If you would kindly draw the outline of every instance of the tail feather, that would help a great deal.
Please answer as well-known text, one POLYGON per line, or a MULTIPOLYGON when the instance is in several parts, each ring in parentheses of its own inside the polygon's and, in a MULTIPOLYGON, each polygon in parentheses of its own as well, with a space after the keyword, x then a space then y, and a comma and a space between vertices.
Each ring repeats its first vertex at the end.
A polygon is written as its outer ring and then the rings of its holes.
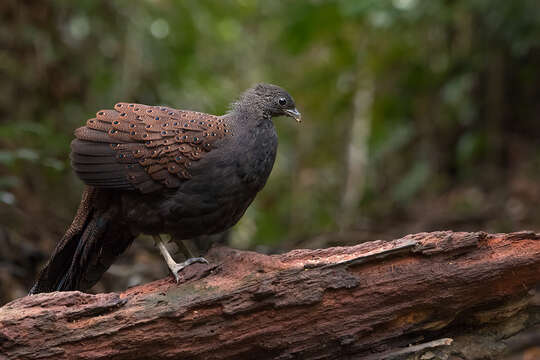
MULTIPOLYGON (((133 240, 134 236, 117 225, 114 220, 114 206, 98 206, 100 193, 94 187, 86 187, 84 194, 75 218, 63 237, 57 245, 51 257, 39 275, 38 279, 30 291, 30 294, 57 291, 86 290, 95 284, 109 267, 117 256, 125 250, 133 240)), ((109 194, 101 192, 108 199, 109 194)))
POLYGON ((104 234, 107 222, 102 220, 100 217, 92 217, 88 222, 81 237, 77 241, 77 246, 72 256, 71 264, 67 272, 61 275, 61 279, 55 289, 55 291, 67 291, 80 288, 80 283, 82 278, 82 274, 87 268, 89 258, 93 252, 97 252, 101 242, 100 240, 104 234))

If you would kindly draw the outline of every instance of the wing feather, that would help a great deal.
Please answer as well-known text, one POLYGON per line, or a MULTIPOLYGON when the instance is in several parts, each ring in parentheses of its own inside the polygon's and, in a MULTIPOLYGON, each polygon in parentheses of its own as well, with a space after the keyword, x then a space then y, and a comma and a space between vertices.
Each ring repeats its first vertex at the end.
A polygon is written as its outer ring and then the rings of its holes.
POLYGON ((226 136, 232 136, 231 130, 222 117, 203 113, 141 104, 117 103, 113 109, 99 110, 94 118, 88 120, 86 125, 76 130, 71 152, 72 165, 78 176, 89 185, 108 189, 137 190, 146 193, 165 188, 174 188, 190 177, 189 166, 192 161, 197 161, 214 148, 214 142, 226 136))

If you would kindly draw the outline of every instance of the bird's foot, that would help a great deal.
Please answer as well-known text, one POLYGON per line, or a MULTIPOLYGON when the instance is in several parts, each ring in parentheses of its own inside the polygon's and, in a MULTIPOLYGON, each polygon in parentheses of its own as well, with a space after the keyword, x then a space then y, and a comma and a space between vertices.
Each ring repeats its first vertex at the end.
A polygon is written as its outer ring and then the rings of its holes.
POLYGON ((175 263, 170 269, 176 280, 176 283, 179 283, 181 277, 177 274, 180 272, 185 268, 190 265, 197 262, 205 264, 208 264, 208 262, 205 258, 201 257, 195 257, 187 259, 183 262, 179 263, 175 263))

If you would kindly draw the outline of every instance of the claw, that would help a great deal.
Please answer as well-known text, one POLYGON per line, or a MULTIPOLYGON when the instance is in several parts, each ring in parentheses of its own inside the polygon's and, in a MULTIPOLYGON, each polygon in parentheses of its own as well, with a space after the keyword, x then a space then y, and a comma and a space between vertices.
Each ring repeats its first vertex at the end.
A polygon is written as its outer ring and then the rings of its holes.
POLYGON ((192 264, 197 262, 205 264, 208 264, 208 262, 205 258, 199 257, 193 257, 195 258, 190 258, 183 262, 179 263, 175 263, 170 269, 176 280, 177 285, 178 284, 180 280, 178 273, 188 266, 192 264))
POLYGON ((177 283, 179 282, 180 278, 177 274, 181 271, 186 267, 196 262, 205 263, 203 264, 208 264, 207 260, 201 257, 190 257, 185 261, 181 263, 176 263, 170 254, 165 245, 163 241, 159 235, 154 235, 154 240, 160 251, 168 266, 170 270, 173 274, 175 278, 177 283))

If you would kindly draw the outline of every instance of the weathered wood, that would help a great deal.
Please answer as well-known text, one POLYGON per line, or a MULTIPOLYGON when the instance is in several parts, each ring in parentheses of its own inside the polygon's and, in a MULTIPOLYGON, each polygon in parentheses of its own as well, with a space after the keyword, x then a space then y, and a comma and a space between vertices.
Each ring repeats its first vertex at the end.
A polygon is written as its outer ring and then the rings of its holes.
POLYGON ((184 281, 177 286, 171 277, 130 289, 125 292, 93 295, 77 292, 42 294, 16 300, 0 308, 0 359, 131 359, 135 358, 242 359, 269 359, 418 358, 422 353, 425 358, 479 358, 484 350, 490 356, 503 354, 507 347, 501 340, 510 338, 524 328, 535 326, 540 320, 533 289, 540 283, 540 236, 529 232, 502 234, 436 232, 412 235, 390 242, 375 241, 354 246, 314 250, 295 250, 285 254, 269 256, 221 247, 212 249, 208 257, 213 265, 195 264, 186 269, 184 281), (485 341, 480 348, 474 341, 485 341))

